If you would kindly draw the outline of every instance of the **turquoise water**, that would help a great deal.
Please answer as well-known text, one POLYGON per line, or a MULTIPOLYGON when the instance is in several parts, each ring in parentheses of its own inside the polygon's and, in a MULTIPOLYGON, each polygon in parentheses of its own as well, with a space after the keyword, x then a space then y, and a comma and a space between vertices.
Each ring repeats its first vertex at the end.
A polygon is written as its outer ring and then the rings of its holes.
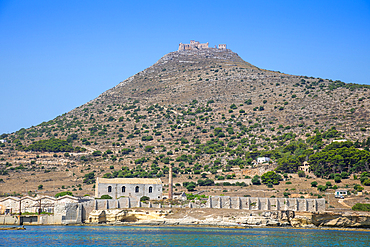
POLYGON ((23 231, 0 231, 0 246, 108 246, 358 246, 370 246, 370 232, 305 229, 265 228, 241 229, 208 228, 192 227, 159 227, 125 226, 26 226, 27 230, 23 231))

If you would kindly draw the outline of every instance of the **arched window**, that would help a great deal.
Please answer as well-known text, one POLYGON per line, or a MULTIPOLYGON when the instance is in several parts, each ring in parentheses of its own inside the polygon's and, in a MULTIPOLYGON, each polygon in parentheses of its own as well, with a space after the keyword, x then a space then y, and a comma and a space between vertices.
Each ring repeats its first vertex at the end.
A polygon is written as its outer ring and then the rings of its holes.
POLYGON ((153 188, 151 187, 149 187, 149 193, 152 193, 153 192, 153 188))
POLYGON ((135 189, 135 193, 139 193, 139 186, 136 186, 135 189))
POLYGON ((112 192, 112 186, 108 186, 108 192, 112 192))
POLYGON ((122 193, 126 192, 125 191, 125 186, 122 186, 122 193))

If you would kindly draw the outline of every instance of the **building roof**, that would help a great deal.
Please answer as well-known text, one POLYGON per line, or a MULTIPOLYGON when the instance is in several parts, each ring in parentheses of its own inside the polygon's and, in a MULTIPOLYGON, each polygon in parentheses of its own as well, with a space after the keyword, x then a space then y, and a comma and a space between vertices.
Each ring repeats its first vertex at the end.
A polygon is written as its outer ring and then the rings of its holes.
POLYGON ((98 183, 113 184, 162 184, 162 181, 158 178, 115 178, 111 179, 105 178, 98 178, 98 183))

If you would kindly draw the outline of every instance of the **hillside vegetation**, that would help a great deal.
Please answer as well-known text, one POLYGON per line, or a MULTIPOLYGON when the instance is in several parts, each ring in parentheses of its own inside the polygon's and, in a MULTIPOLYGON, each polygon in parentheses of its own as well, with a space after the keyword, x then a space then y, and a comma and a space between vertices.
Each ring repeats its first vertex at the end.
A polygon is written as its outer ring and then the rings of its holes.
POLYGON ((296 174, 299 168, 306 160, 311 166, 312 176, 331 180, 345 172, 348 178, 353 174, 360 175, 369 171, 370 153, 369 120, 370 98, 368 85, 348 84, 339 81, 303 76, 298 76, 260 69, 244 61, 235 53, 229 50, 207 49, 208 50, 172 52, 164 56, 152 66, 120 83, 115 87, 103 93, 95 99, 52 120, 14 133, 0 135, 8 142, 1 144, 0 162, 0 192, 5 193, 33 193, 39 184, 43 184, 43 192, 54 194, 70 187, 78 194, 92 194, 93 182, 96 177, 168 177, 169 165, 172 165, 178 190, 184 190, 188 187, 192 190, 202 186, 227 192, 231 190, 217 187, 217 180, 251 178, 270 170, 276 170, 281 178, 263 177, 271 187, 288 174, 296 174), (271 157, 271 162, 262 167, 252 162, 262 156, 271 157), (347 142, 331 142, 345 138, 347 142), (9 184, 15 185, 9 191, 9 184))

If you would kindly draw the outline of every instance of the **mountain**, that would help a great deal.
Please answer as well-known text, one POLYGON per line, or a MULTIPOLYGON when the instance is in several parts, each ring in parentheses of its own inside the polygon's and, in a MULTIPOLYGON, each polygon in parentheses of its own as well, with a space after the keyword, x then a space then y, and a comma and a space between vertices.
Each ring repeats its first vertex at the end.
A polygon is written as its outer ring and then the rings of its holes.
MULTIPOLYGON (((0 191, 23 193, 41 185, 45 193, 54 194, 69 187, 80 194, 91 193, 91 185, 97 176, 114 177, 164 177, 168 172, 168 166, 173 163, 179 181, 189 181, 200 178, 200 173, 204 173, 203 177, 213 178, 224 175, 233 168, 251 168, 251 161, 260 156, 269 156, 278 164, 285 155, 310 157, 304 150, 320 150, 336 139, 347 139, 357 143, 357 147, 366 147, 369 136, 369 85, 350 84, 319 78, 292 75, 258 68, 240 58, 237 54, 228 49, 207 48, 209 49, 177 51, 167 54, 150 67, 128 78, 91 101, 67 113, 33 127, 0 136, 8 142, 1 144, 0 163, 0 177, 5 183, 0 185, 0 191)), ((296 160, 291 172, 295 172, 303 161, 296 160)))

